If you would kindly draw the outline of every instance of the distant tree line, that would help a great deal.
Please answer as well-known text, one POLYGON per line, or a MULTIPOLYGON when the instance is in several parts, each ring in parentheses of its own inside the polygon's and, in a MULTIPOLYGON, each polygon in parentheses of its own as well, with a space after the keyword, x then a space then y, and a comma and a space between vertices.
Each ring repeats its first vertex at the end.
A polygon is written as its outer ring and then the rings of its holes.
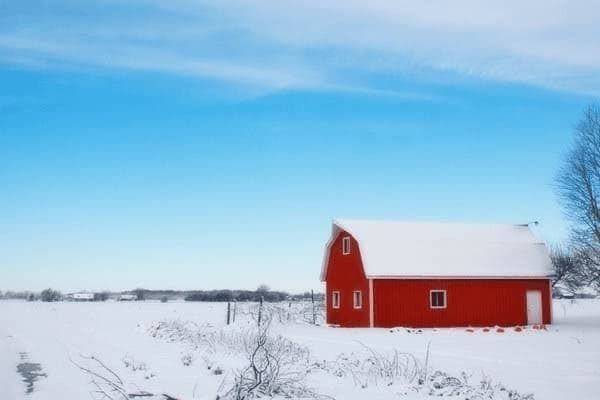
POLYGON ((110 296, 109 292, 105 291, 101 292, 94 293, 94 301, 100 301, 102 302, 108 300, 110 296))
POLYGON ((290 294, 284 291, 273 291, 265 284, 259 286, 256 290, 226 290, 195 291, 184 298, 188 301, 223 302, 228 301, 242 301, 257 302, 261 300, 268 302, 276 302, 292 300, 310 300, 314 297, 315 301, 323 301, 325 294, 306 292, 299 294, 290 294))
MULTIPOLYGON (((317 301, 323 301, 325 294, 306 292, 299 294, 290 294, 284 291, 274 291, 265 285, 261 285, 255 290, 231 290, 227 289, 221 290, 196 291, 152 290, 139 288, 131 291, 119 292, 111 292, 107 291, 97 292, 93 293, 93 301, 105 301, 111 298, 118 298, 118 295, 127 294, 131 294, 135 296, 135 300, 139 301, 150 300, 158 300, 165 302, 175 298, 184 299, 188 301, 222 302, 227 301, 245 301, 258 302, 262 299, 267 302, 275 302, 291 300, 311 300, 312 296, 317 301)), ((70 297, 63 295, 60 291, 49 288, 38 293, 29 291, 12 291, 0 292, 0 299, 18 299, 32 301, 39 301, 49 302, 62 301, 70 297)))
POLYGON ((594 289, 600 292, 600 106, 592 105, 585 111, 583 116, 575 128, 575 140, 565 159, 557 178, 557 188, 561 204, 570 223, 570 239, 568 243, 553 250, 551 255, 554 267, 554 276, 553 287, 558 291, 566 291, 574 295, 583 288, 594 289))
POLYGON ((2 294, 0 294, 0 298, 5 299, 16 299, 25 300, 29 299, 30 296, 35 296, 35 294, 29 291, 7 291, 2 294))
POLYGON ((248 290, 211 290, 209 291, 197 291, 185 297, 186 301, 222 302, 227 301, 245 301, 258 302, 262 299, 267 302, 277 302, 287 300, 291 297, 287 292, 277 291, 262 291, 256 290, 252 291, 248 290))

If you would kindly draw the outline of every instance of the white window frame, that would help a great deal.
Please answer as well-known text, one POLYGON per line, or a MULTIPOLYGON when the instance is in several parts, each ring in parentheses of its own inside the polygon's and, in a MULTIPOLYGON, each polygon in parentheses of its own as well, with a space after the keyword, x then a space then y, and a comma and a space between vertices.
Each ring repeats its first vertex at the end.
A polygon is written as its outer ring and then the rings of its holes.
POLYGON ((358 290, 354 291, 353 292, 353 308, 356 309, 362 309, 363 302, 362 299, 362 291, 358 290), (357 302, 356 300, 358 299, 359 301, 357 302), (358 298, 357 296, 358 293, 358 298))
POLYGON ((430 308, 433 309, 446 309, 447 307, 447 291, 442 289, 434 289, 429 291, 429 298, 430 308), (443 306, 434 306, 433 303, 433 293, 443 293, 443 306))
POLYGON ((350 236, 344 236, 342 240, 342 254, 345 255, 349 255, 351 251, 351 243, 350 236))
POLYGON ((332 308, 335 309, 340 309, 341 297, 340 291, 333 291, 332 294, 332 308), (336 299, 337 297, 337 301, 336 303, 336 299))

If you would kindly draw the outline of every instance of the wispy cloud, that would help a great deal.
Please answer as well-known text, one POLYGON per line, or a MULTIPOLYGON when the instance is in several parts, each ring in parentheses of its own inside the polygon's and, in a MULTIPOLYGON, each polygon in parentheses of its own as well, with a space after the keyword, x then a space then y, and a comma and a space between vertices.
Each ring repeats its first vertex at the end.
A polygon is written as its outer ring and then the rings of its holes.
MULTIPOLYGON (((15 53, 28 55, 30 60, 37 58, 43 60, 46 66, 51 65, 58 66, 67 63, 82 65, 153 71, 211 78, 254 85, 258 85, 278 89, 289 89, 316 86, 320 85, 319 79, 307 72, 290 68, 279 68, 261 65, 253 65, 246 63, 237 63, 233 60, 220 60, 215 57, 205 57, 181 54, 166 48, 156 49, 147 45, 133 45, 129 44, 88 46, 84 43, 76 42, 68 43, 34 38, 12 37, 5 36, 0 38, 0 47, 6 49, 8 54, 15 53)), ((7 56, 5 61, 16 60, 7 56)))
POLYGON ((418 74, 425 70, 432 74, 464 76, 496 81, 517 82, 568 91, 598 95, 600 89, 600 0, 499 1, 494 4, 472 0, 412 2, 347 0, 343 2, 331 0, 276 1, 156 0, 106 0, 85 6, 78 2, 65 0, 49 6, 45 3, 0 5, 0 62, 15 63, 21 60, 58 67, 76 64, 93 67, 134 69, 196 76, 272 90, 293 89, 356 91, 370 94, 419 97, 420 93, 400 92, 360 83, 351 74, 418 74))

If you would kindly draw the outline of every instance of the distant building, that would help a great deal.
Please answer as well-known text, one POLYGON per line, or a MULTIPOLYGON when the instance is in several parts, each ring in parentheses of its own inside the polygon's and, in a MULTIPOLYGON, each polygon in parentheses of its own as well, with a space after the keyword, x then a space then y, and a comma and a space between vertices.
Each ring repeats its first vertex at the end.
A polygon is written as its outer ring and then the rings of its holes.
POLYGON ((551 263, 546 246, 534 236, 528 225, 498 225, 346 220, 333 221, 331 237, 326 247, 321 273, 321 280, 326 283, 327 323, 347 327, 396 327, 508 326, 531 324, 548 324, 552 322, 551 295, 551 263))
POLYGON ((69 294, 66 296, 67 300, 72 301, 81 302, 90 301, 94 301, 94 293, 85 293, 81 292, 83 293, 73 293, 69 294))
POLYGON ((122 294, 116 299, 119 301, 133 301, 137 300, 137 296, 134 294, 122 294))

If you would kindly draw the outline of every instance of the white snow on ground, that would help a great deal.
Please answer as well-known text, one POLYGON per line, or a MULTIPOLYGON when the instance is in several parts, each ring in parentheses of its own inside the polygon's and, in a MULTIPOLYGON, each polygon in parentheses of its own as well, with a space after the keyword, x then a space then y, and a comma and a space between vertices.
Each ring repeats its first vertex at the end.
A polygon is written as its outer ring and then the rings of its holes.
MULTIPOLYGON (((183 343, 173 343, 150 336, 149 329, 161 321, 190 321, 200 326, 207 323, 217 327, 224 325, 226 305, 221 303, 147 302, 121 303, 53 303, 0 301, 0 400, 78 400, 91 399, 89 379, 71 361, 82 362, 80 355, 96 355, 128 381, 154 393, 167 393, 182 399, 214 399, 224 376, 213 375, 199 357, 186 367, 181 360, 189 351, 183 343), (16 369, 20 353, 27 353, 29 362, 39 363, 47 377, 38 379, 33 393, 27 394, 16 369)), ((343 329, 297 323, 273 324, 272 329, 295 342, 308 347, 314 360, 334 361, 343 353, 364 354, 365 345, 383 353, 396 349, 424 358, 426 346, 430 343, 430 366, 458 376, 463 371, 471 375, 476 383, 482 373, 503 384, 522 393, 533 393, 538 400, 567 399, 598 399, 600 394, 600 300, 561 300, 554 303, 555 324, 544 330, 525 329, 522 333, 507 328, 504 333, 450 329, 424 330, 420 333, 403 329, 343 329)), ((353 381, 323 373, 308 376, 307 384, 317 392, 341 399, 420 399, 428 397, 417 392, 402 398, 397 387, 373 386, 363 389, 354 385, 353 381)), ((242 326, 249 327, 250 321, 240 316, 233 329, 242 326)), ((234 365, 222 359, 223 366, 234 365)))

